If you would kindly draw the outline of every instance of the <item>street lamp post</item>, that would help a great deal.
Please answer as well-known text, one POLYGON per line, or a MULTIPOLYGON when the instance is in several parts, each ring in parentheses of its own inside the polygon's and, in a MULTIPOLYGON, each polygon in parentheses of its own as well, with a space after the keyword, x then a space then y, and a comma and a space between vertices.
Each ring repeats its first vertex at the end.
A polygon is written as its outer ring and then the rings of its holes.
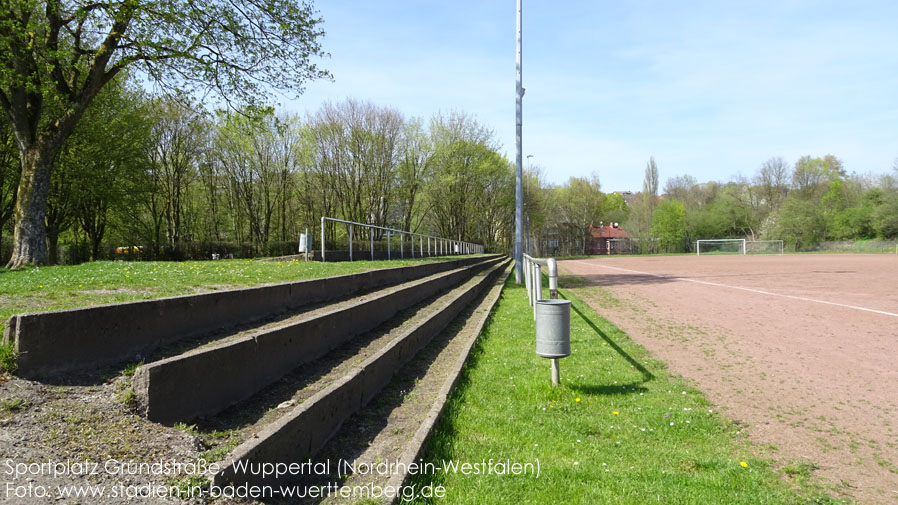
MULTIPOLYGON (((524 218, 524 225, 525 247, 524 247, 526 254, 533 255, 531 230, 530 225, 530 212, 527 211, 524 218)), ((534 155, 530 154, 526 156, 527 160, 527 172, 524 179, 524 196, 530 203, 532 206, 532 195, 528 192, 532 189, 529 186, 529 179, 532 175, 532 164, 530 159, 534 157, 534 155)))
POLYGON ((523 217, 522 146, 522 99, 523 95, 522 80, 522 0, 517 0, 516 25, 516 141, 516 184, 515 188, 516 194, 515 203, 516 207, 515 216, 515 279, 517 284, 521 284, 523 280, 523 248, 522 239, 523 217))

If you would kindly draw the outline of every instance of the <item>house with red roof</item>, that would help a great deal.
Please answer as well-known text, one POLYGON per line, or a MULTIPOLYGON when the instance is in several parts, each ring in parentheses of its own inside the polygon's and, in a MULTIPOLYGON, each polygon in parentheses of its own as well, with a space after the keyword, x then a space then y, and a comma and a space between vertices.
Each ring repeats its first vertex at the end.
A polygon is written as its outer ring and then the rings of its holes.
POLYGON ((591 236, 590 245, 590 254, 621 254, 630 252, 630 234, 621 228, 618 223, 613 223, 605 224, 600 221, 599 227, 590 225, 589 230, 591 236))

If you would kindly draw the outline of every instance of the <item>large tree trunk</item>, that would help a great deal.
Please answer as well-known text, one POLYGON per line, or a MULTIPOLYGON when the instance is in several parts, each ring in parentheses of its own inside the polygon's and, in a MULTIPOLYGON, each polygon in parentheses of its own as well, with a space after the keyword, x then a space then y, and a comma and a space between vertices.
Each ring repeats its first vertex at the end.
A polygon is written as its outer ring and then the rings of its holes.
POLYGON ((48 264, 53 265, 58 264, 58 245, 59 233, 57 230, 48 227, 47 230, 48 254, 48 264))
POLYGON ((37 142, 21 154, 22 170, 19 183, 15 211, 14 237, 12 257, 6 267, 12 269, 21 268, 28 265, 46 265, 48 260, 45 220, 46 207, 50 184, 50 177, 53 161, 59 149, 53 142, 37 142))

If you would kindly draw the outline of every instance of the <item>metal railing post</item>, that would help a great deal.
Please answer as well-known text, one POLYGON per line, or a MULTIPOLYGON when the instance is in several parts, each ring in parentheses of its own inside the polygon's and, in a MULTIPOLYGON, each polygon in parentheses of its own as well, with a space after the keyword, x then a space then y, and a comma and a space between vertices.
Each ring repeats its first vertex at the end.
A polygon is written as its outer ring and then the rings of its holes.
POLYGON ((400 233, 400 245, 401 259, 404 259, 404 233, 400 233))
POLYGON ((374 236, 373 229, 369 229, 370 241, 370 246, 371 258, 372 262, 375 258, 374 257, 374 236))
POLYGON ((536 321, 537 300, 538 302, 541 298, 541 280, 540 265, 534 262, 532 265, 532 278, 531 285, 533 286, 534 294, 533 317, 536 321))
POLYGON ((353 226, 351 223, 349 226, 349 260, 353 262, 353 226))
POLYGON ((524 260, 525 289, 527 290, 528 299, 528 303, 532 306, 533 304, 531 282, 529 268, 529 261, 527 257, 525 257, 524 260))
POLYGON ((414 258, 414 235, 411 235, 410 233, 410 244, 411 258, 414 258))
POLYGON ((324 262, 325 260, 325 217, 321 217, 321 261, 324 262))

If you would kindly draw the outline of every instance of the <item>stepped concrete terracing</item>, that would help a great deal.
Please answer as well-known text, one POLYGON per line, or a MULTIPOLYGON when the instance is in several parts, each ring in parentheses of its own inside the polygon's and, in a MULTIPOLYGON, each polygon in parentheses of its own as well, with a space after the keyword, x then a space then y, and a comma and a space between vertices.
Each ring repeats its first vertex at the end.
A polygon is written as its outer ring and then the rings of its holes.
POLYGON ((313 361, 354 336, 377 327, 402 310, 461 284, 479 271, 497 264, 501 259, 494 256, 474 264, 366 295, 337 307, 283 321, 270 327, 238 335, 206 347, 138 367, 133 380, 134 391, 147 417, 157 422, 172 423, 214 414, 251 396, 304 363, 313 361))
POLYGON ((90 370, 134 359, 168 344, 223 328, 265 319, 309 304, 322 302, 385 286, 422 278, 440 272, 484 261, 484 256, 404 267, 375 270, 362 273, 282 284, 91 307, 12 316, 7 322, 3 341, 13 344, 17 352, 17 375, 32 379, 58 374, 90 370))
MULTIPOLYGON (((487 270, 480 273, 457 292, 450 293, 433 303, 438 306, 421 320, 399 334, 377 352, 355 366, 348 372, 240 445, 226 459, 222 470, 214 479, 216 484, 269 484, 282 479, 266 478, 256 472, 239 472, 239 468, 254 468, 247 463, 293 463, 307 460, 321 449, 347 418, 367 404, 391 379, 396 373, 468 306, 488 289, 496 286, 497 279, 508 272, 508 261, 492 262, 487 270)), ((418 445, 413 454, 418 453, 424 435, 420 435, 412 441, 418 445)), ((470 342, 464 349, 463 362, 470 348, 470 342)), ((498 290, 489 303, 494 303, 498 290)), ((452 377, 457 376, 460 364, 452 377)))

